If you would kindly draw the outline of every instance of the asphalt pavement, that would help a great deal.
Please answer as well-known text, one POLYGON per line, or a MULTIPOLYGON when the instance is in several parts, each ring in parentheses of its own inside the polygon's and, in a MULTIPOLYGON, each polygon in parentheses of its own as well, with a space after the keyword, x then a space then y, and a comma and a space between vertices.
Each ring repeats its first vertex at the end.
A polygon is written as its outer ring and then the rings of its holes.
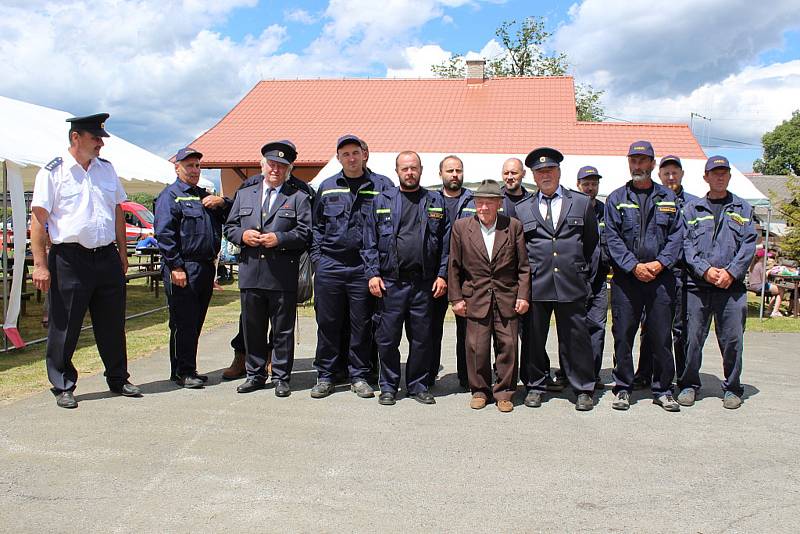
MULTIPOLYGON (((454 323, 446 323, 442 376, 435 389, 437 405, 427 406, 402 396, 396 406, 380 406, 376 399, 359 399, 343 385, 329 398, 316 400, 308 394, 316 379, 311 363, 317 334, 312 318, 300 318, 292 396, 277 399, 271 388, 245 395, 235 393, 237 382, 221 382, 221 371, 229 364, 235 324, 202 335, 198 368, 210 375, 208 388, 184 391, 168 381, 169 365, 166 349, 130 364, 131 379, 146 392, 141 399, 122 398, 108 392, 102 375, 80 377, 76 394, 78 410, 59 409, 48 390, 0 408, 0 532, 74 531, 79 532, 427 532, 797 532, 800 521, 800 403, 800 334, 746 333, 744 367, 745 403, 738 411, 723 410, 720 391, 721 359, 712 331, 705 353, 704 386, 697 404, 672 415, 653 405, 648 392, 636 392, 629 412, 612 411, 610 388, 595 398, 598 403, 592 412, 576 413, 572 393, 550 395, 540 409, 525 408, 519 390, 513 413, 501 414, 492 404, 479 412, 468 408, 469 395, 459 389, 455 374, 454 323)), ((610 384, 611 338, 609 331, 603 376, 610 384)), ((557 355, 554 332, 547 351, 557 355)))

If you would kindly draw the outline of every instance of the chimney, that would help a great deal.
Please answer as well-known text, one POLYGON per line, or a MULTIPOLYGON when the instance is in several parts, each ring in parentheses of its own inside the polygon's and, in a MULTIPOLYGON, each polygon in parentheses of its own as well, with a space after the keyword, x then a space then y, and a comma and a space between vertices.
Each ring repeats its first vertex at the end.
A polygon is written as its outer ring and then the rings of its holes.
POLYGON ((486 60, 482 58, 478 59, 466 59, 466 76, 467 84, 482 84, 485 80, 485 68, 486 60))

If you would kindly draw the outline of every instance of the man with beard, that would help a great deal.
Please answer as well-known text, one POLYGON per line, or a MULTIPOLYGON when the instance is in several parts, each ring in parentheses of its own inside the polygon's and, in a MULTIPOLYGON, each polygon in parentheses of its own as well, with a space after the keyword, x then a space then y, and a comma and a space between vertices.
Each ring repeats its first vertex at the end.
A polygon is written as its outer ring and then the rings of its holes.
MULTIPOLYGON (((675 312, 672 325, 672 332, 676 374, 679 378, 683 372, 685 361, 686 302, 687 296, 686 290, 687 274, 683 252, 681 248, 680 257, 675 266, 671 269, 676 281, 676 289, 675 312)), ((687 202, 698 198, 686 192, 682 186, 682 179, 684 175, 680 158, 674 155, 666 155, 660 160, 658 173, 661 183, 676 194, 676 204, 679 214, 687 202)), ((652 378, 652 351, 648 334, 646 328, 642 327, 639 362, 634 381, 634 389, 643 389, 649 386, 652 378)))
POLYGON ((522 184, 525 173, 523 162, 517 158, 509 158, 504 163, 502 168, 501 175, 504 184, 502 191, 504 195, 501 209, 503 214, 510 217, 516 217, 514 205, 528 198, 532 195, 522 184))
POLYGON ((670 338, 675 292, 675 278, 669 269, 679 260, 684 228, 674 193, 665 187, 652 181, 651 174, 655 167, 655 157, 652 145, 646 141, 638 141, 630 145, 627 158, 632 180, 607 197, 605 212, 605 233, 609 256, 614 271, 611 300, 616 362, 613 374, 615 380, 613 409, 625 410, 629 408, 634 375, 632 355, 632 346, 643 312, 646 313, 645 326, 650 336, 650 343, 653 353, 653 379, 651 387, 654 403, 671 412, 681 411, 672 394, 672 381, 674 374, 674 363, 670 338))
POLYGON ((434 299, 446 295, 447 264, 450 228, 441 195, 419 187, 422 167, 419 155, 412 151, 403 151, 397 157, 395 166, 401 186, 383 192, 373 202, 373 212, 368 216, 364 232, 364 246, 362 250, 370 291, 377 299, 375 339, 380 356, 380 390, 379 403, 383 405, 395 405, 401 374, 399 345, 404 324, 409 345, 409 352, 406 367, 406 388, 408 395, 423 404, 434 404, 435 400, 429 389, 429 381, 431 345, 430 312, 434 299))
MULTIPOLYGON (((449 229, 459 219, 475 215, 475 207, 472 192, 467 189, 463 188, 463 162, 458 156, 448 155, 439 164, 439 175, 442 180, 443 187, 439 193, 445 205, 449 229)), ((429 386, 433 386, 440 367, 441 357, 441 345, 443 334, 444 320, 448 307, 448 300, 445 295, 434 299, 433 312, 431 320, 432 336, 432 346, 431 369, 429 376, 429 386)), ((457 375, 460 385, 463 389, 468 390, 468 377, 466 365, 466 351, 465 347, 466 331, 466 319, 456 315, 456 353, 457 375)))

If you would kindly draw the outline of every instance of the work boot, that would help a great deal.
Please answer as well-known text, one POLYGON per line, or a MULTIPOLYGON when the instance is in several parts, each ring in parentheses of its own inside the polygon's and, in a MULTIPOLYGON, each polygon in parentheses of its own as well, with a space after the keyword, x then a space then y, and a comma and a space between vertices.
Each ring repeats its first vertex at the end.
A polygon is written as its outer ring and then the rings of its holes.
POLYGON ((234 358, 230 366, 222 372, 222 378, 225 380, 232 380, 242 378, 246 375, 245 362, 245 354, 242 352, 234 351, 234 358))

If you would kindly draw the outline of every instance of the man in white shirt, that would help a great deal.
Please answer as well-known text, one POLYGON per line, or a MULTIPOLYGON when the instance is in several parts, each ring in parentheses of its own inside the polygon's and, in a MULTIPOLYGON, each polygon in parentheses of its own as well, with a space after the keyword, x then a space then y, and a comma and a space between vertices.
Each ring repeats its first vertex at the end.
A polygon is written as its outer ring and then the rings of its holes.
POLYGON ((77 371, 71 363, 87 308, 90 312, 98 351, 106 369, 105 374, 110 391, 126 396, 141 396, 141 390, 128 381, 125 330, 125 273, 128 267, 124 218, 120 205, 127 197, 111 163, 99 157, 104 137, 108 137, 103 124, 110 115, 104 113, 90 116, 70 118, 69 149, 62 157, 55 158, 37 173, 32 202, 31 242, 34 260, 33 283, 38 290, 49 291, 49 325, 46 358, 47 372, 59 407, 76 409, 77 403, 73 395, 77 380, 77 371), (48 233, 52 246, 48 255, 45 251, 48 233))

